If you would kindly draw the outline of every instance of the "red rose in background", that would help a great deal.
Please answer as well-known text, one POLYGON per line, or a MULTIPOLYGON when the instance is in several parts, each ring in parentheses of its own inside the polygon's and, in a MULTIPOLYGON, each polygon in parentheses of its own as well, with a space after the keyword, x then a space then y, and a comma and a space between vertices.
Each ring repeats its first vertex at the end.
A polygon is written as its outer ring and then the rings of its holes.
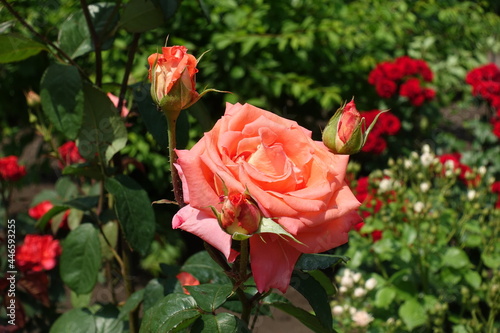
POLYGON ((64 144, 58 148, 58 152, 60 156, 59 165, 60 168, 62 169, 66 166, 77 163, 81 163, 85 162, 85 160, 80 154, 78 148, 75 143, 74 141, 69 141, 64 144))
POLYGON ((401 123, 399 119, 393 113, 389 112, 385 112, 380 115, 381 110, 373 110, 369 111, 363 112, 362 111, 361 116, 365 118, 366 126, 370 126, 374 120, 377 115, 380 114, 378 120, 371 131, 368 136, 365 144, 361 150, 365 152, 369 152, 377 154, 381 154, 387 147, 387 141, 381 136, 386 135, 394 135, 398 133, 401 127, 401 123))
POLYGON ((18 163, 18 156, 8 156, 6 157, 0 158, 0 180, 10 181, 12 182, 16 181, 20 179, 26 175, 26 170, 25 166, 20 166, 18 163))
POLYGON ((407 56, 398 57, 394 62, 383 62, 378 64, 370 73, 367 81, 374 86, 378 95, 383 98, 391 98, 398 90, 398 85, 400 95, 408 98, 411 104, 415 106, 420 106, 425 102, 434 98, 435 94, 433 89, 421 87, 421 81, 432 82, 433 78, 433 74, 427 63, 423 60, 419 59, 413 59, 407 56))
POLYGON ((56 264, 56 258, 60 255, 62 250, 58 240, 53 239, 52 235, 42 235, 30 234, 25 237, 23 245, 19 246, 16 253, 16 265, 23 271, 31 271, 36 272, 44 270, 50 270, 54 268, 56 264))
MULTIPOLYGON (((35 206, 31 207, 28 211, 28 215, 33 218, 37 220, 38 220, 44 216, 49 210, 53 208, 54 205, 50 201, 46 200, 41 202, 35 206)), ((68 227, 68 217, 70 212, 69 208, 68 210, 66 210, 58 227, 63 229, 68 227)), ((52 223, 52 220, 50 220, 50 223, 52 223)))
POLYGON ((176 277, 183 288, 184 293, 188 295, 190 294, 188 290, 183 287, 188 286, 193 286, 200 285, 200 282, 191 274, 187 272, 181 272, 176 275, 176 277))
POLYGON ((53 208, 53 204, 50 201, 46 200, 41 202, 35 206, 31 207, 28 211, 28 215, 33 218, 37 220, 41 218, 46 213, 51 209, 53 208))

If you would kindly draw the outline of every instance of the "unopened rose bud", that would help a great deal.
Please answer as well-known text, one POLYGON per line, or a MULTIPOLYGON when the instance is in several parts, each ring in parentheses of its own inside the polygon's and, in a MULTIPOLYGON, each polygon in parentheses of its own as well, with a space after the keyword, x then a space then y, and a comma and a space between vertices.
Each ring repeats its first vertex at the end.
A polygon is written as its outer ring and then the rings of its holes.
POLYGON ((187 108, 196 102, 200 97, 195 88, 196 82, 195 75, 198 71, 196 67, 198 62, 193 55, 187 53, 187 49, 183 46, 162 47, 162 53, 156 53, 149 56, 148 61, 150 66, 149 73, 149 78, 151 81, 151 94, 154 101, 166 114, 170 119, 177 119, 180 111, 187 108))
POLYGON ((223 201, 221 212, 218 217, 220 225, 227 233, 232 234, 237 233, 246 235, 250 235, 256 232, 260 225, 261 217, 261 213, 257 205, 250 201, 250 200, 245 194, 239 193, 230 193, 223 201))
POLYGON ((365 125, 365 118, 362 118, 355 105, 354 100, 353 100, 337 110, 326 126, 322 136, 323 142, 333 153, 349 155, 359 152, 366 142, 367 136, 377 121, 378 115, 367 129, 365 125))
POLYGON ((371 290, 375 288, 377 284, 377 280, 376 279, 372 277, 373 278, 369 278, 365 283, 365 287, 367 290, 371 290))
POLYGON ((40 105, 41 101, 40 96, 36 93, 33 91, 31 90, 25 93, 25 95, 27 104, 30 108, 34 108, 40 105))

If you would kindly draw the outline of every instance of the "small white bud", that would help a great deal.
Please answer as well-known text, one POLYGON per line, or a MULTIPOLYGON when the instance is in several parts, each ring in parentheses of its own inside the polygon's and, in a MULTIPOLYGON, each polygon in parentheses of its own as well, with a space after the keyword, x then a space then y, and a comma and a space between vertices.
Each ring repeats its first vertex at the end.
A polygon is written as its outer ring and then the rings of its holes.
POLYGON ((487 170, 485 166, 480 166, 478 169, 478 173, 482 176, 484 176, 486 174, 487 170))
POLYGON ((334 306, 332 310, 333 314, 338 316, 342 314, 344 310, 342 306, 338 305, 337 305, 335 306, 334 306))
POLYGON ((426 193, 430 188, 430 184, 428 182, 424 182, 420 184, 420 189, 422 193, 426 193))
POLYGON ((375 288, 377 284, 377 280, 374 278, 372 277, 368 279, 365 283, 365 287, 367 290, 371 290, 375 288))
POLYGON ((423 202, 418 201, 418 202, 415 203, 413 208, 416 213, 418 213, 422 212, 425 206, 423 202))
POLYGON ((471 201, 475 198, 477 194, 475 190, 471 189, 469 191, 468 189, 467 196, 468 200, 471 201))
POLYGON ((354 283, 353 279, 352 279, 351 275, 343 275, 340 282, 341 286, 342 286, 346 288, 350 288, 353 287, 354 283))
POLYGON ((361 273, 357 272, 359 273, 354 273, 352 276, 353 281, 356 283, 360 281, 362 277, 361 273))
POLYGON ((387 178, 385 178, 381 180, 379 186, 379 192, 382 193, 389 191, 392 189, 392 180, 387 178))
POLYGON ((364 327, 368 326, 371 321, 373 321, 373 317, 365 311, 356 311, 352 316, 352 318, 356 326, 363 327, 364 327))
POLYGON ((427 154, 429 154, 431 152, 430 147, 428 144, 424 144, 422 147, 422 153, 427 154))
POLYGON ((355 288, 354 293, 353 292, 354 297, 358 298, 362 297, 366 295, 366 290, 364 288, 358 287, 359 288, 355 288))
POLYGON ((404 159, 404 160, 403 164, 405 169, 409 169, 411 168, 413 163, 412 162, 410 159, 404 159))

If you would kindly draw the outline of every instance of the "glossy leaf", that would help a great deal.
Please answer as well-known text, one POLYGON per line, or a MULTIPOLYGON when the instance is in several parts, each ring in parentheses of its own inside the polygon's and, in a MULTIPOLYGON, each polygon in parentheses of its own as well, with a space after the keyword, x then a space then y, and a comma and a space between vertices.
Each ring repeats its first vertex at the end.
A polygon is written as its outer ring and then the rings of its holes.
POLYGON ((82 11, 71 14, 61 25, 58 37, 58 43, 60 48, 73 59, 92 51, 93 47, 88 26, 82 11))
POLYGON ((224 284, 231 283, 229 279, 225 274, 222 269, 210 256, 207 251, 201 251, 188 258, 180 270, 190 273, 198 279, 202 283, 209 283, 224 284))
POLYGON ((85 118, 80 132, 78 136, 78 148, 80 153, 85 159, 90 160, 95 159, 97 154, 99 159, 103 159, 102 163, 107 163, 119 151, 126 146, 127 138, 127 132, 122 118, 120 117, 111 101, 104 92, 90 85, 84 85, 85 101, 85 118))
POLYGON ((333 324, 332 314, 329 302, 329 298, 327 293, 321 284, 312 276, 306 272, 294 271, 292 276, 290 285, 306 298, 316 315, 321 324, 326 328, 331 328, 333 324))
POLYGON ((124 319, 129 313, 137 308, 143 300, 144 298, 144 293, 145 289, 140 289, 132 294, 127 300, 124 305, 120 308, 120 313, 119 311, 118 319, 124 319))
POLYGON ((115 177, 106 179, 105 184, 106 190, 114 196, 115 208, 116 213, 121 225, 127 241, 133 249, 137 251, 142 255, 146 254, 153 239, 155 231, 155 218, 149 197, 145 190, 140 187, 132 178, 124 175, 119 175, 115 177))
POLYGON ((271 233, 276 234, 283 238, 287 240, 296 242, 305 245, 299 241, 291 234, 287 231, 279 224, 270 218, 262 217, 260 225, 258 231, 255 233, 271 233))
POLYGON ((85 309, 73 309, 68 311, 63 314, 55 321, 50 330, 50 333, 94 333, 96 332, 95 319, 89 311, 85 309))
POLYGON ((93 288, 97 280, 97 275, 99 271, 101 263, 101 250, 97 230, 91 224, 85 223, 69 233, 63 244, 63 249, 60 260, 60 271, 61 277, 64 283, 77 294, 85 294, 90 292, 93 288))
POLYGON ((276 302, 278 303, 272 303, 271 305, 292 316, 296 318, 303 324, 314 332, 319 333, 330 333, 334 330, 325 327, 321 324, 317 317, 304 310, 293 305, 288 303, 276 302))
POLYGON ((144 84, 140 83, 133 86, 134 101, 137 106, 138 111, 147 129, 153 136, 158 145, 164 149, 168 149, 168 137, 167 132, 168 128, 166 118, 162 112, 158 111, 150 95, 150 84, 144 84))
POLYGON ((58 205, 53 207, 40 218, 35 225, 38 229, 43 230, 52 218, 62 212, 66 211, 69 207, 67 206, 62 206, 58 205))
POLYGON ((184 286, 189 291, 190 295, 194 298, 198 306, 203 310, 207 312, 214 312, 217 308, 223 304, 232 292, 232 285, 230 284, 218 285, 220 284, 201 284, 203 285, 191 286, 184 286))
POLYGON ((119 311, 114 305, 108 304, 101 307, 94 315, 96 326, 96 333, 122 333, 124 330, 124 322, 118 318, 119 311))
POLYGON ((300 270, 308 270, 325 269, 342 262, 346 263, 350 260, 348 257, 336 255, 326 254, 302 254, 295 265, 295 269, 300 270))
POLYGON ((156 7, 153 1, 145 0, 132 0, 127 3, 123 12, 119 25, 129 32, 134 33, 141 33, 158 27, 164 23, 164 19, 163 14, 160 8, 156 7))
POLYGON ((153 307, 146 311, 140 329, 140 333, 152 332, 159 333, 164 333, 188 327, 201 315, 196 305, 194 298, 188 295, 177 293, 167 295, 153 307))
POLYGON ((67 138, 72 140, 76 138, 83 122, 84 104, 84 99, 83 84, 77 69, 71 66, 55 63, 49 66, 42 77, 40 85, 40 93, 42 109, 49 120, 57 130, 64 134, 67 138))
POLYGON ((10 34, 2 34, 0 37, 0 63, 7 63, 19 61, 26 59, 32 56, 37 54, 42 51, 47 49, 44 45, 27 38, 18 35, 10 34))
POLYGON ((197 319, 193 325, 190 331, 192 333, 210 332, 211 333, 241 333, 250 332, 244 323, 244 322, 232 314, 228 313, 219 313, 216 315, 206 314, 197 319))

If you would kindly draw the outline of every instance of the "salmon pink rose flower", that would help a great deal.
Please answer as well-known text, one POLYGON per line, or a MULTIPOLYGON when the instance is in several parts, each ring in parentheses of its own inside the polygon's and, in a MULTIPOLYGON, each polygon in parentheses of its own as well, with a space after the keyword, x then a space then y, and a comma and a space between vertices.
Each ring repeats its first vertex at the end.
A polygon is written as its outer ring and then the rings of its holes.
POLYGON ((212 209, 221 212, 221 199, 225 193, 248 193, 257 205, 263 217, 271 218, 295 238, 269 233, 254 234, 249 238, 251 270, 259 293, 275 288, 285 292, 289 284, 291 274, 297 260, 302 253, 319 253, 346 243, 350 229, 361 220, 356 211, 360 204, 344 181, 349 156, 332 154, 321 142, 312 140, 310 131, 294 122, 248 104, 227 104, 225 114, 205 136, 189 150, 177 150, 178 159, 176 165, 183 183, 184 200, 188 204, 179 210, 173 219, 173 226, 195 234, 222 252, 230 262, 235 259, 231 248, 232 236, 222 229, 212 209))

